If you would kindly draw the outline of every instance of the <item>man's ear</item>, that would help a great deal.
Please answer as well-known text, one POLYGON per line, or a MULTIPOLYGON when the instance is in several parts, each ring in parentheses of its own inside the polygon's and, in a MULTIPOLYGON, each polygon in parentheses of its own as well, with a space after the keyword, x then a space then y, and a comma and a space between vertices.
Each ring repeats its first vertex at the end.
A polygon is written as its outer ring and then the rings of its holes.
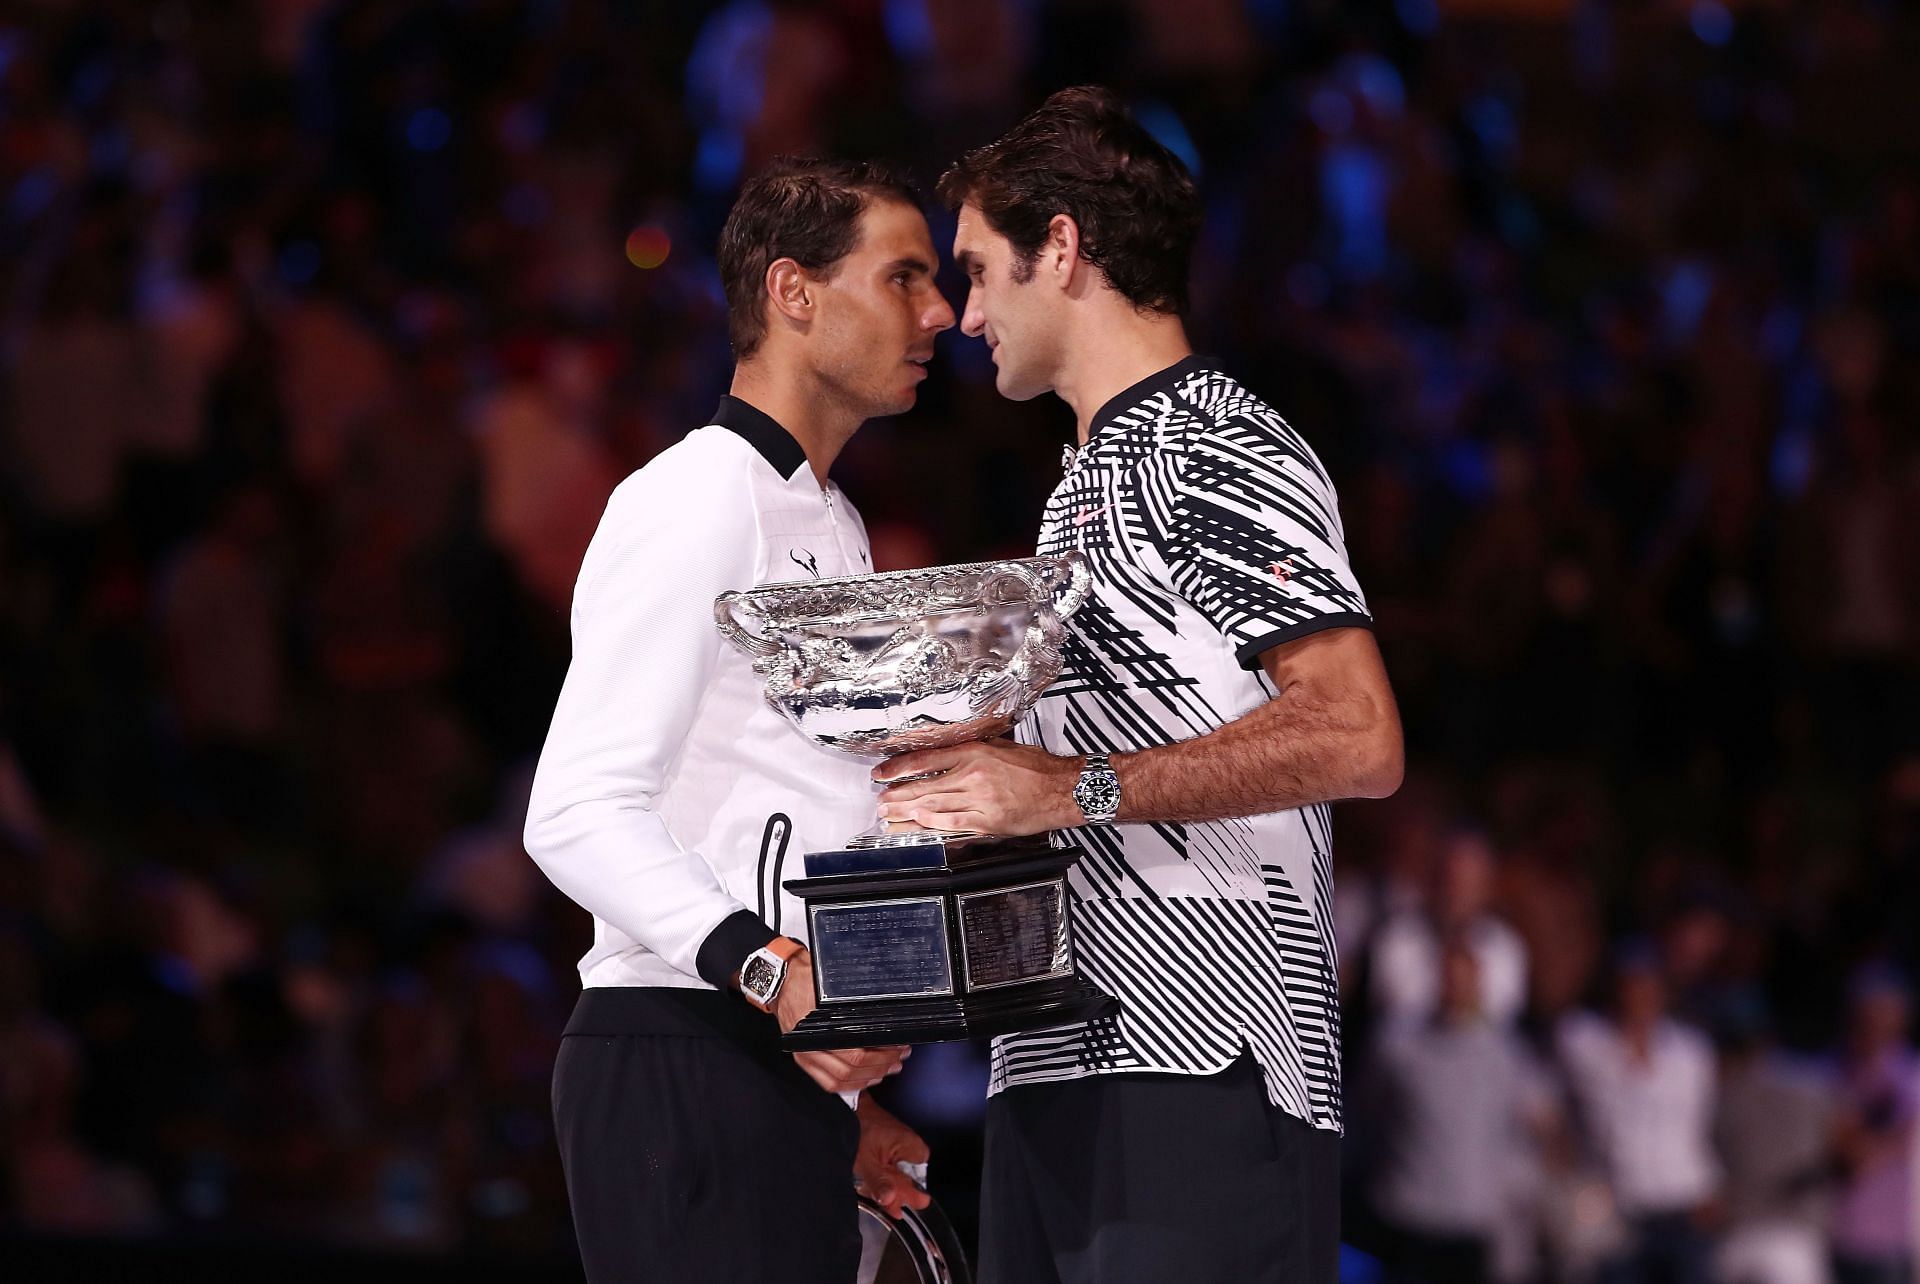
POLYGON ((1048 274, 1063 288, 1070 288, 1078 272, 1084 265, 1080 258, 1080 236, 1077 224, 1071 216, 1061 212, 1050 220, 1047 237, 1041 251, 1048 274))
POLYGON ((768 266, 764 282, 766 295, 775 313, 799 324, 809 323, 814 317, 814 303, 811 291, 811 283, 804 269, 792 258, 784 257, 776 260, 768 266))

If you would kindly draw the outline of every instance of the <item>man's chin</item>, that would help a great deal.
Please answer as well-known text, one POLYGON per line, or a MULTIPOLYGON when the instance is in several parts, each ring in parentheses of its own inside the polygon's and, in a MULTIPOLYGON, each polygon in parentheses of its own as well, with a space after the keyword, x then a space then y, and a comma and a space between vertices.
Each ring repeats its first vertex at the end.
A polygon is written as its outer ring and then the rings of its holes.
POLYGON ((1022 402, 1033 399, 1047 389, 1029 386, 1018 382, 1003 368, 996 372, 996 389, 1003 398, 1017 402, 1022 402))
POLYGON ((869 418, 889 417, 904 414, 913 409, 917 403, 918 389, 912 388, 901 393, 892 399, 879 404, 869 418))

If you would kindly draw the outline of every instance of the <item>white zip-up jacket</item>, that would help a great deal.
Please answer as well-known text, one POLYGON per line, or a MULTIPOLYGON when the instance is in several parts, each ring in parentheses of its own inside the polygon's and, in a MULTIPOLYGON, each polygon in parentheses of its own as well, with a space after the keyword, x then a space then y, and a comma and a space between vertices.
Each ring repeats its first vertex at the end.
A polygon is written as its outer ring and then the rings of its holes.
POLYGON ((768 415, 727 396, 709 426, 695 430, 616 487, 582 563, 571 612, 573 656, 535 776, 525 834, 526 849, 553 883, 595 917, 594 943, 579 965, 585 987, 725 988, 746 957, 779 934, 807 940, 800 904, 779 883, 800 876, 803 852, 837 847, 874 822, 877 790, 868 763, 816 746, 767 705, 748 658, 720 637, 712 605, 721 592, 802 577, 833 578, 871 570, 865 526, 835 485, 819 485, 798 443, 768 415))

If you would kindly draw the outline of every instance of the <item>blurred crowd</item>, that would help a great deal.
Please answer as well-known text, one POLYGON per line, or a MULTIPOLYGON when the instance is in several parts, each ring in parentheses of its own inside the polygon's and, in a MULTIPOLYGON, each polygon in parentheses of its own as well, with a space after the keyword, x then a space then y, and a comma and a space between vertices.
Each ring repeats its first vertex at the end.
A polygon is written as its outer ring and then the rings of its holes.
MULTIPOLYGON (((1217 0, 836 0, 667 5, 557 0, 30 0, 0 16, 0 1214, 9 1231, 141 1236, 247 1234, 420 1249, 564 1254, 569 1241, 545 1086, 588 920, 544 884, 518 845, 527 778, 565 665, 571 578, 612 485, 709 413, 730 368, 711 242, 739 176, 783 150, 892 156, 926 180, 1064 83, 1109 82, 1198 174, 1209 212, 1195 273, 1195 340, 1288 416, 1329 463, 1409 732, 1410 781, 1395 799, 1341 811, 1338 872, 1355 1240, 1394 1278, 1888 1284, 1910 1280, 1919 1209, 1911 984, 1920 954, 1920 124, 1910 106, 1920 13, 1900 3, 1217 0)), ((913 414, 867 428, 837 470, 888 568, 1027 550, 1071 420, 1057 403, 1000 401, 980 345, 951 333, 913 414)), ((899 1086, 902 1113, 960 1137, 978 1115, 979 1067, 963 1047, 917 1060, 899 1086)), ((960 1146, 934 1179, 959 1207, 973 1179, 960 1146)))
POLYGON ((1379 1257, 1388 1281, 1723 1281, 1727 1284, 1903 1284, 1912 1277, 1914 1232, 1920 1224, 1920 1058, 1910 1040, 1914 996, 1902 972, 1884 961, 1861 964, 1832 1002, 1838 1030, 1831 1046, 1808 1051, 1786 1044, 1763 978, 1741 962, 1766 951, 1765 930, 1724 893, 1694 892, 1671 900, 1648 934, 1621 937, 1582 972, 1592 980, 1587 1001, 1552 1013, 1539 989, 1573 922, 1529 922, 1530 874, 1500 865, 1485 831, 1462 827, 1423 831, 1431 847, 1424 886, 1374 884, 1387 909, 1346 966, 1351 1007, 1365 1013, 1364 1053, 1348 1104, 1357 1204, 1348 1235, 1379 1257))

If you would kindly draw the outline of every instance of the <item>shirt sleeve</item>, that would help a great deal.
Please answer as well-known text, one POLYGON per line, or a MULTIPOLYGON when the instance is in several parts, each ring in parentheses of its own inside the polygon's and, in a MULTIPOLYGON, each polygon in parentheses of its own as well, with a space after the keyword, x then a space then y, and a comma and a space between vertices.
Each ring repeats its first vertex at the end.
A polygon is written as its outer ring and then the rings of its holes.
POLYGON ((1313 452, 1278 416, 1258 417, 1248 413, 1194 432, 1173 459, 1167 505, 1146 505, 1167 515, 1159 536, 1175 589, 1232 642, 1239 665, 1251 671, 1269 648, 1316 631, 1338 627, 1371 627, 1371 617, 1347 557, 1334 489, 1313 452))
POLYGON ((716 502, 711 480, 689 482, 685 470, 648 468, 616 489, 587 554, 574 592, 572 659, 535 775, 525 833, 526 849, 554 885, 578 904, 682 970, 722 989, 745 957, 776 934, 726 890, 701 854, 682 848, 655 808, 668 772, 696 717, 723 644, 713 622, 714 597, 752 582, 756 533, 745 503, 716 502))

